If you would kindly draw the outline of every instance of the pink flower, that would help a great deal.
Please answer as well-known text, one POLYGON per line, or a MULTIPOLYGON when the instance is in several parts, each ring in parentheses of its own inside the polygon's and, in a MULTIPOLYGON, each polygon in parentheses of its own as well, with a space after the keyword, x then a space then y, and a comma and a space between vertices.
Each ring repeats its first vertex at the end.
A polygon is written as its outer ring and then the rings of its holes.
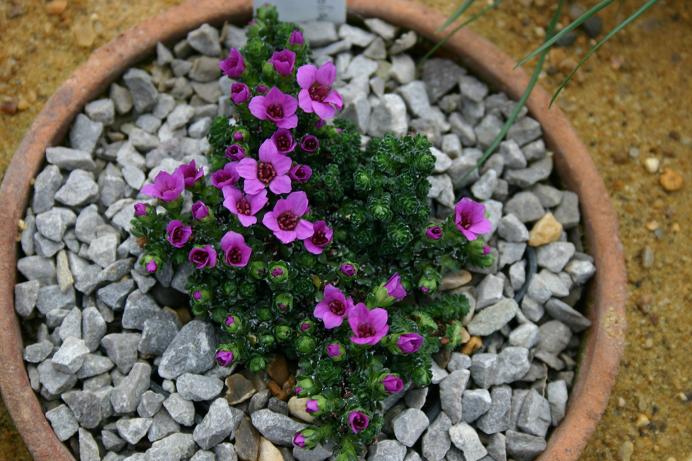
POLYGON ((146 215, 147 213, 148 206, 144 203, 139 202, 134 204, 134 214, 136 217, 140 217, 146 215))
POLYGON ((336 360, 344 357, 345 353, 344 347, 338 342, 329 343, 326 348, 327 355, 331 358, 336 360))
POLYGON ((455 224, 459 231, 470 241, 475 240, 479 235, 487 233, 492 230, 492 226, 490 222, 485 216, 485 206, 466 197, 460 200, 455 206, 455 224))
POLYGON ((369 425, 369 419, 368 415, 361 411, 351 411, 348 416, 348 423, 353 433, 356 434, 361 432, 365 430, 369 425))
POLYGON ((348 315, 349 324, 354 334, 351 338, 352 343, 363 345, 375 345, 388 333, 389 329, 387 324, 388 318, 388 314, 386 310, 381 308, 377 308, 370 310, 362 303, 357 303, 350 311, 348 315))
POLYGON ((323 320, 325 329, 332 329, 340 326, 348 315, 353 306, 353 301, 345 296, 339 289, 328 283, 324 290, 324 297, 315 307, 313 315, 317 318, 323 320))
POLYGON ((424 340, 423 336, 417 333, 404 333, 406 334, 401 334, 397 340, 397 346, 402 353, 407 354, 411 354, 416 352, 422 347, 424 340))
POLYGON ((241 131, 237 131, 233 133, 233 139, 238 142, 242 141, 244 138, 244 136, 242 132, 241 131))
POLYGON ((313 236, 308 239, 304 240, 305 247, 311 254, 321 254, 328 244, 332 241, 333 235, 333 230, 327 226, 326 222, 322 220, 314 222, 313 226, 314 232, 313 236))
POLYGON ((234 104, 240 104, 247 101, 251 95, 249 87, 244 83, 240 82, 236 82, 231 85, 230 94, 231 99, 234 104))
POLYGON ((166 228, 166 238, 171 245, 176 248, 180 248, 184 247, 189 240, 192 235, 192 228, 186 225, 178 220, 173 220, 169 222, 166 228))
POLYGON ((234 187, 228 186, 223 188, 224 201, 223 204, 232 214, 236 215, 239 221, 243 227, 249 227, 257 222, 257 218, 255 215, 267 204, 267 191, 263 188, 258 194, 250 195, 246 194, 234 187))
POLYGON ((245 179, 244 184, 244 191, 249 194, 257 194, 268 186, 271 191, 275 194, 281 194, 291 192, 291 180, 288 174, 290 170, 292 162, 290 158, 279 153, 271 139, 266 139, 259 148, 259 162, 252 158, 245 158, 240 161, 237 166, 237 171, 241 177, 245 179))
POLYGON ((219 366, 226 367, 232 363, 234 359, 234 355, 233 352, 229 351, 222 350, 218 350, 215 355, 215 359, 219 366))
POLYGON ((191 205, 191 213, 194 219, 199 220, 203 219, 209 215, 209 210, 205 203, 201 201, 197 201, 191 205))
POLYGON ((311 64, 304 65, 299 68, 297 74, 297 80, 301 89, 298 96, 300 108, 307 113, 316 113, 321 120, 332 119, 343 106, 343 102, 340 94, 331 88, 336 78, 336 69, 333 63, 327 62, 318 68, 311 64))
POLYGON ((185 182, 185 187, 191 187, 198 181, 204 177, 204 172, 203 168, 197 168, 195 160, 192 160, 190 163, 181 165, 175 170, 178 171, 182 174, 185 182))
POLYGON ((284 93, 276 87, 272 87, 265 96, 256 96, 252 98, 248 106, 253 116, 261 120, 269 120, 279 128, 291 129, 296 127, 298 122, 298 118, 296 114, 297 104, 296 99, 290 95, 284 93))
POLYGON ((311 134, 306 134, 301 140, 301 150, 307 153, 312 153, 316 152, 319 148, 320 142, 319 144, 319 139, 315 136, 311 134))
POLYGON ((301 184, 307 182, 311 178, 312 174, 312 170, 310 166, 306 165, 299 165, 297 164, 291 168, 289 172, 289 176, 291 180, 301 184))
POLYGON ((398 393, 402 391, 404 387, 404 383, 402 379, 398 376, 393 374, 388 374, 383 378, 382 383, 386 392, 389 394, 394 394, 398 393))
POLYGON ((304 448, 306 444, 306 441, 304 435, 299 432, 297 432, 294 436, 292 441, 295 446, 300 448, 304 448))
POLYGON ((252 253, 252 248, 246 244, 243 235, 232 231, 229 231, 225 233, 220 242, 221 248, 224 253, 224 261, 229 265, 235 267, 246 267, 252 253))
POLYGON ((226 59, 219 62, 219 67, 223 73, 232 78, 237 78, 243 73, 245 69, 245 65, 243 57, 241 53, 235 48, 231 48, 228 56, 226 59))
POLYGON ((188 256, 188 260, 198 269, 211 268, 215 267, 217 258, 217 254, 215 249, 210 245, 206 245, 202 247, 195 247, 189 252, 188 256))
POLYGON ((282 154, 287 154, 291 152, 295 149, 296 143, 294 138, 290 130, 286 129, 277 129, 274 133, 271 138, 275 145, 278 152, 282 154))
POLYGON ((318 401, 314 399, 308 399, 306 403, 306 412, 309 414, 317 413, 320 410, 318 401))
POLYGON ((399 274, 395 272, 389 279, 384 286, 390 296, 394 298, 398 301, 400 301, 405 298, 407 293, 405 289, 401 283, 401 279, 399 274))
POLYGON ((275 236, 284 244, 291 243, 297 239, 304 240, 310 237, 314 234, 313 224, 301 218, 308 211, 308 199, 305 192, 301 191, 291 193, 284 199, 277 200, 274 209, 264 215, 262 222, 266 227, 273 231, 275 236))
POLYGON ((178 198, 185 188, 185 179, 180 171, 176 170, 172 175, 164 171, 159 172, 155 179, 153 184, 144 185, 141 190, 141 193, 153 197, 163 200, 165 202, 170 202, 178 198))
POLYGON ((292 45, 303 45, 304 43, 304 38, 302 32, 297 29, 292 31, 289 37, 289 44, 292 45))
POLYGON ((439 240, 443 235, 443 231, 441 227, 436 225, 432 226, 429 226, 426 230, 426 236, 431 239, 434 240, 439 240))
POLYGON ((355 266, 353 264, 349 263, 343 263, 345 264, 341 264, 339 271, 348 277, 352 277, 356 274, 357 270, 355 266))
POLYGON ((225 164, 223 168, 216 171, 211 175, 211 182, 216 188, 221 189, 227 186, 235 184, 240 178, 238 170, 239 164, 238 162, 230 162, 225 164))
POLYGON ((241 145, 237 144, 232 144, 226 148, 225 155, 228 158, 234 161, 239 161, 245 157, 245 149, 241 145))
POLYGON ((146 263, 145 267, 148 273, 155 273, 158 268, 158 265, 154 259, 153 259, 146 263))
POLYGON ((279 51, 275 51, 270 59, 270 61, 277 73, 283 76, 288 76, 293 73, 296 57, 295 52, 287 49, 279 51))

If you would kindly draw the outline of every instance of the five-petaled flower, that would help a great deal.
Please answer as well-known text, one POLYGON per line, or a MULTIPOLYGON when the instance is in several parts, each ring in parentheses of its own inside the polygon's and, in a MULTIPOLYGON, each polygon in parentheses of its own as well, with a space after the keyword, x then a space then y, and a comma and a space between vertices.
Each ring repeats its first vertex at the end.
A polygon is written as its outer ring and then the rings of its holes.
POLYGON ((360 433, 369 427, 369 418, 367 414, 358 410, 354 410, 356 411, 351 411, 348 415, 348 423, 351 430, 354 434, 360 433))
POLYGON ((199 200, 192 204, 191 209, 191 213, 194 219, 201 220, 209 216, 209 210, 206 204, 200 200, 199 200))
POLYGON ((341 290, 330 284, 327 284, 324 290, 324 294, 323 298, 316 306, 313 313, 315 317, 322 320, 326 329, 332 329, 341 326, 343 322, 353 307, 353 302, 351 298, 347 298, 341 290))
POLYGON ((259 149, 259 161, 252 158, 247 157, 238 162, 236 169, 239 174, 244 180, 244 191, 249 194, 257 194, 267 186, 274 194, 281 194, 291 192, 291 180, 288 174, 291 168, 292 162, 290 158, 278 152, 274 143, 271 139, 266 139, 261 145, 259 149))
POLYGON ((216 250, 209 244, 199 247, 195 247, 191 249, 188 255, 188 259, 197 269, 212 268, 216 266, 217 256, 216 250))
POLYGON ((463 197, 455 206, 455 216, 454 220, 457 228, 469 241, 475 240, 479 235, 487 233, 492 230, 492 226, 490 222, 485 216, 485 207, 483 204, 476 202, 469 198, 463 197))
POLYGON ((245 149, 242 145, 234 143, 227 147, 225 153, 225 157, 230 159, 234 161, 239 161, 245 157, 245 149))
POLYGON ((404 383, 402 379, 398 376, 394 374, 388 374, 383 378, 382 383, 385 391, 389 394, 395 394, 401 392, 404 388, 404 383))
POLYGON ((296 143, 291 131, 287 129, 279 128, 273 134, 271 138, 278 152, 282 154, 287 154, 291 152, 295 149, 296 143))
POLYGON ((396 344, 400 351, 405 354, 411 354, 417 352, 422 347, 424 340, 423 336, 417 333, 404 333, 406 334, 401 334, 397 340, 396 344))
POLYGON ((233 78, 237 78, 244 72, 245 68, 245 63, 242 55, 238 49, 232 47, 227 58, 219 62, 219 67, 226 76, 233 78))
POLYGON ((211 175, 211 182, 213 186, 219 189, 235 184, 240 178, 238 170, 239 162, 227 162, 223 168, 216 171, 211 175))
POLYGON ((333 230, 322 220, 318 220, 313 223, 314 234, 308 239, 304 240, 304 244, 307 251, 313 254, 321 254, 329 243, 332 241, 333 235, 333 230))
POLYGON ((285 199, 277 199, 274 209, 264 215, 262 222, 265 226, 274 232, 274 234, 282 243, 287 244, 297 240, 304 240, 311 237, 314 233, 313 224, 301 218, 308 212, 308 199, 306 193, 302 191, 290 193, 285 199))
POLYGON ((302 184, 308 182, 312 175, 312 168, 307 165, 302 165, 296 164, 291 168, 289 172, 289 176, 291 180, 302 184))
POLYGON ((336 68, 332 62, 327 62, 318 68, 311 64, 307 64, 300 67, 297 72, 297 81, 301 89, 298 95, 299 105, 302 110, 307 113, 316 113, 321 120, 332 119, 343 106, 343 102, 342 98, 338 92, 332 89, 336 76, 336 68))
POLYGON ((222 188, 224 199, 223 206, 236 216, 243 227, 249 227, 257 222, 256 214, 265 206, 268 200, 265 188, 258 193, 253 195, 245 194, 237 188, 230 186, 222 188))
POLYGON ((192 228, 179 220, 171 220, 166 228, 166 238, 171 245, 176 248, 182 248, 190 239, 192 235, 192 228))
POLYGON ((153 183, 144 185, 141 190, 142 194, 157 198, 162 200, 165 202, 170 202, 176 200, 181 194, 185 188, 185 179, 180 171, 176 170, 172 175, 164 171, 158 173, 153 183))
POLYGON ((273 123, 279 128, 291 129, 296 127, 299 119, 295 113, 298 105, 296 99, 292 96, 284 93, 276 87, 272 87, 266 95, 261 95, 253 97, 248 106, 251 113, 255 118, 262 120, 267 120, 273 123))
POLYGON ((353 333, 351 340, 353 343, 361 345, 375 345, 389 332, 389 326, 387 325, 388 317, 388 313, 385 309, 377 308, 370 310, 362 303, 358 303, 349 311, 348 320, 350 326, 353 333))
POLYGON ((252 248, 246 244, 243 235, 233 231, 227 231, 221 239, 220 245, 224 255, 224 260, 226 264, 235 267, 246 267, 252 253, 252 248))
POLYGON ((231 85, 230 94, 231 99, 234 104, 240 104, 246 102, 250 98, 251 94, 249 87, 244 83, 236 82, 231 85))
POLYGON ((270 61, 277 73, 283 76, 290 76, 293 72, 296 59, 296 55, 293 51, 286 49, 279 51, 275 51, 270 59, 270 61))

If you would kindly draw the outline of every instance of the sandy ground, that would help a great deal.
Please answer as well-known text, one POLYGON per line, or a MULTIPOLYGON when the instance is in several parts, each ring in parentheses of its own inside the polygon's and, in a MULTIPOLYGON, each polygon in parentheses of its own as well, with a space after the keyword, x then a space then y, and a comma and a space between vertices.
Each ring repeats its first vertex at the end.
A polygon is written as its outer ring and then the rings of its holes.
MULTIPOLYGON (((630 296, 627 308, 627 348, 618 380, 605 415, 581 460, 589 461, 628 460, 692 461, 692 352, 688 338, 692 337, 691 285, 692 242, 690 238, 692 215, 692 119, 688 110, 692 102, 692 2, 663 0, 629 29, 605 46, 585 67, 559 101, 589 148, 609 189, 620 218, 620 229, 628 265, 630 296), (683 188, 673 192, 664 191, 660 180, 671 175, 684 178, 683 188), (641 256, 645 247, 653 253, 653 262, 645 265, 641 256), (647 171, 645 164, 660 163, 656 172, 647 171)), ((104 0, 3 0, 0 5, 0 102, 3 110, 19 109, 15 115, 0 114, 0 173, 4 170, 20 140, 45 101, 76 66, 85 60, 91 51, 141 19, 176 4, 179 0, 146 0, 119 2, 104 0)), ((503 3, 501 10, 485 17, 472 27, 517 59, 542 40, 552 0, 522 0, 503 3)), ((572 47, 552 51, 542 84, 552 89, 590 45, 582 32, 572 47)), ((0 405, 0 459, 23 460, 30 458, 4 410, 0 405)), ((618 10, 618 2, 602 16, 607 31, 625 14, 644 3, 640 0, 625 0, 618 10)), ((458 3, 453 0, 417 0, 448 13, 458 3)))

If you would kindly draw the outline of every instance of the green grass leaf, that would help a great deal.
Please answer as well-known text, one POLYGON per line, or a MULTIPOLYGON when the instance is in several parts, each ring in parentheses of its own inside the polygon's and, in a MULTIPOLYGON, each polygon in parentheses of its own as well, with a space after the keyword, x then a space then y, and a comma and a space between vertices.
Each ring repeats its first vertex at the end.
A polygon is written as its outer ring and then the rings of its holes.
POLYGON ((475 0, 465 0, 448 18, 437 30, 438 33, 445 29, 454 22, 465 13, 468 8, 472 6, 475 0))
POLYGON ((656 4, 659 0, 649 0, 631 15, 620 23, 593 46, 588 51, 571 72, 564 79, 551 97, 550 105, 551 107, 558 96, 570 81, 574 75, 578 70, 599 48, 620 31, 638 18, 656 4))

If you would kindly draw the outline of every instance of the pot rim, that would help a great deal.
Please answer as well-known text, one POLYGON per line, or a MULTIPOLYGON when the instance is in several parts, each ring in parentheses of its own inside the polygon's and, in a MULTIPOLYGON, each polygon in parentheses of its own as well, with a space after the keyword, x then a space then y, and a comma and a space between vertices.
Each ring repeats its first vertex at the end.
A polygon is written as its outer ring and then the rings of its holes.
MULTIPOLYGON (((251 0, 188 0, 182 4, 144 21, 98 49, 64 82, 39 113, 11 160, 0 188, 0 194, 4 219, 0 222, 0 249, 4 257, 0 262, 0 360, 5 365, 0 377, 0 390, 9 411, 32 456, 39 461, 74 461, 73 456, 55 434, 45 417, 40 403, 29 383, 22 353, 23 343, 18 319, 14 310, 14 289, 16 274, 18 222, 23 218, 31 191, 31 182, 43 164, 45 149, 62 141, 74 118, 88 102, 101 93, 127 69, 150 55, 158 42, 168 42, 207 22, 217 24, 247 20, 252 14, 251 0)), ((547 147, 553 151, 556 168, 567 188, 579 195, 586 242, 593 255, 597 271, 591 283, 591 308, 589 314, 592 326, 588 332, 565 418, 553 432, 539 461, 576 461, 605 410, 624 348, 626 323, 625 315, 626 275, 623 251, 618 235, 617 217, 604 184, 586 148, 560 108, 548 108, 550 95, 538 85, 526 102, 531 116, 540 122, 547 147)), ((468 29, 461 29, 444 47, 478 76, 515 99, 519 98, 530 79, 522 69, 514 68, 515 61, 488 41, 468 29)), ((446 17, 410 0, 348 0, 349 14, 365 17, 377 17, 401 27, 413 30, 434 42, 442 37, 436 30, 446 17)))

